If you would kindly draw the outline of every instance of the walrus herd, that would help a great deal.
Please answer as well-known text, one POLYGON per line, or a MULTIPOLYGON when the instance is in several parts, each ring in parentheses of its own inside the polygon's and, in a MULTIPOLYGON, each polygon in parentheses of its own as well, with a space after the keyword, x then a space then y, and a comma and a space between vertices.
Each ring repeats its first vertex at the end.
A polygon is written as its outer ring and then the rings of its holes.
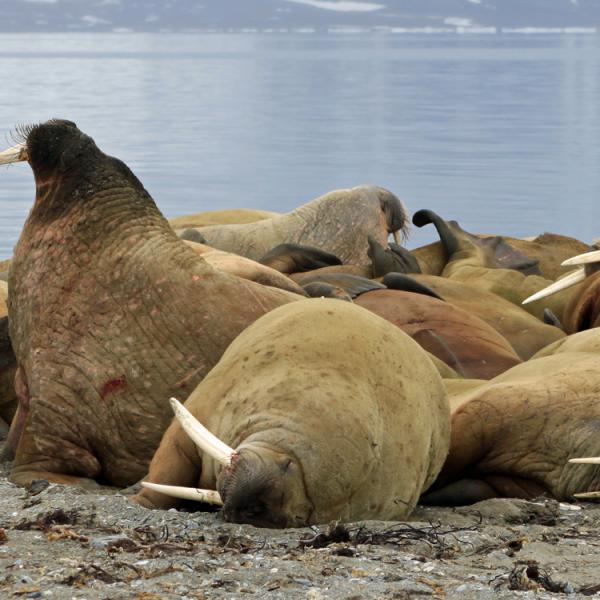
POLYGON ((12 461, 10 480, 23 487, 41 479, 63 484, 129 486, 141 481, 142 489, 130 500, 149 508, 170 508, 188 500, 220 505, 224 519, 270 527, 295 527, 340 520, 405 519, 417 503, 465 504, 496 496, 531 498, 544 494, 565 502, 600 497, 600 328, 600 250, 574 239, 550 233, 526 240, 467 232, 428 209, 415 212, 412 222, 419 227, 434 224, 441 241, 409 251, 400 244, 410 219, 402 202, 387 189, 368 185, 331 192, 285 215, 248 210, 197 214, 167 222, 142 184, 122 161, 106 155, 71 121, 55 120, 21 129, 22 142, 0 154, 0 165, 27 160, 35 176, 36 196, 0 290, 7 303, 0 315, 0 436, 5 437, 4 457, 12 461))

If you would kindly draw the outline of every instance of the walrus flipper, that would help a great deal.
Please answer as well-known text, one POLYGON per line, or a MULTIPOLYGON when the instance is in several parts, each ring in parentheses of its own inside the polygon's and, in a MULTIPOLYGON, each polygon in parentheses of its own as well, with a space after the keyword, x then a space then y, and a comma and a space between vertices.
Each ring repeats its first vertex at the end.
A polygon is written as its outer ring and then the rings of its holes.
POLYGON ((368 245, 369 243, 368 255, 372 263, 372 267, 373 277, 381 277, 391 272, 408 273, 420 273, 421 271, 417 261, 408 250, 397 244, 391 243, 388 248, 384 248, 373 236, 368 235, 368 245))
POLYGON ((436 228, 446 254, 447 261, 469 259, 479 266, 491 268, 502 268, 516 270, 526 275, 540 275, 539 260, 531 258, 513 247, 500 236, 488 236, 480 237, 467 232, 455 221, 446 221, 434 212, 427 209, 416 211, 413 217, 413 223, 419 227, 432 223, 436 228))
POLYGON ((412 278, 408 275, 401 273, 394 272, 392 273, 388 273, 383 279, 382 283, 389 289, 416 293, 429 296, 443 301, 446 300, 430 288, 412 278))
POLYGON ((343 264, 341 259, 335 255, 316 247, 291 243, 284 243, 276 246, 257 261, 264 265, 275 269, 285 274, 304 272, 314 270, 325 267, 339 265, 343 264))

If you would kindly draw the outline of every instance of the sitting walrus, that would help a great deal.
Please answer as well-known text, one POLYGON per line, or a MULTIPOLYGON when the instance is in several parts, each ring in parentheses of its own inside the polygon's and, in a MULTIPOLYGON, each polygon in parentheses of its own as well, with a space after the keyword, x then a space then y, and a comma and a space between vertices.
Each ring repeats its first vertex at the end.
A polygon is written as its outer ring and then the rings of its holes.
POLYGON ((140 479, 147 471, 148 463, 171 418, 167 397, 177 394, 186 397, 218 360, 229 343, 257 317, 300 296, 227 275, 214 270, 176 235, 138 179, 121 161, 103 154, 92 140, 69 121, 51 121, 25 130, 26 142, 0 154, 0 163, 28 160, 35 175, 37 197, 15 250, 9 274, 9 304, 10 335, 19 367, 20 415, 13 423, 25 423, 10 476, 15 483, 26 484, 37 478, 66 483, 89 483, 91 479, 117 485, 128 485, 140 479))
MULTIPOLYGON (((349 303, 325 299, 310 299, 276 309, 245 330, 234 342, 186 402, 187 409, 221 440, 211 442, 212 451, 199 451, 178 421, 171 423, 151 464, 148 480, 161 484, 218 489, 223 500, 225 519, 265 526, 301 526, 338 520, 379 519, 401 519, 409 515, 420 495, 434 480, 446 455, 449 437, 449 408, 441 378, 430 360, 413 340, 383 319, 349 303)), ((165 508, 178 505, 175 498, 146 488, 133 499, 144 506, 165 508)), ((200 499, 195 489, 174 492, 200 499)))

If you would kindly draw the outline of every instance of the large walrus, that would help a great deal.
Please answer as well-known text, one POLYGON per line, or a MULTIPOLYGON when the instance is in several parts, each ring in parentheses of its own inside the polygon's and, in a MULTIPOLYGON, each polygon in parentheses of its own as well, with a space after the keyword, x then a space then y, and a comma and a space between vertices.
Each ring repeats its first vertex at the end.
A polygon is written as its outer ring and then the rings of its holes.
MULTIPOLYGON (((429 358, 407 335, 381 318, 345 301, 310 299, 276 309, 249 327, 234 341, 217 364, 187 400, 185 407, 219 439, 210 445, 218 452, 197 449, 179 422, 171 423, 151 464, 148 481, 165 485, 218 489, 224 504, 224 517, 229 520, 265 526, 297 526, 341 520, 404 518, 411 512, 420 494, 435 478, 447 452, 449 436, 449 408, 441 378, 429 358), (219 447, 232 449, 225 457, 225 469, 219 447)), ((144 506, 165 508, 177 505, 178 499, 146 488, 135 499, 144 506)), ((191 498, 201 498, 191 489, 191 498)))
MULTIPOLYGON (((576 465, 569 464, 570 459, 600 456, 600 437, 597 432, 600 421, 600 354, 589 352, 561 352, 525 362, 488 382, 447 381, 452 411, 452 440, 448 458, 433 491, 424 498, 430 503, 465 504, 491 497, 517 497, 532 498, 546 493, 556 499, 571 501, 577 494, 600 491, 600 466, 576 465)), ((557 342, 556 347, 567 343, 568 338, 563 342, 557 342)))
POLYGON ((0 163, 28 160, 36 180, 36 199, 16 247, 9 275, 9 300, 10 334, 17 359, 22 390, 20 412, 28 412, 10 478, 21 485, 40 478, 65 483, 87 483, 93 480, 125 486, 141 479, 172 415, 167 402, 170 395, 187 396, 218 360, 229 343, 256 318, 298 296, 217 272, 176 236, 141 183, 122 161, 103 154, 91 139, 70 122, 55 120, 26 129, 24 143, 0 154, 0 163))
POLYGON ((372 235, 380 244, 387 245, 388 234, 404 230, 407 225, 407 214, 400 200, 393 194, 384 188, 372 186, 361 186, 356 188, 333 191, 310 202, 285 215, 252 223, 203 227, 198 229, 207 244, 216 248, 238 254, 258 261, 278 244, 288 243, 313 246, 337 256, 346 264, 369 264, 367 235, 372 235))

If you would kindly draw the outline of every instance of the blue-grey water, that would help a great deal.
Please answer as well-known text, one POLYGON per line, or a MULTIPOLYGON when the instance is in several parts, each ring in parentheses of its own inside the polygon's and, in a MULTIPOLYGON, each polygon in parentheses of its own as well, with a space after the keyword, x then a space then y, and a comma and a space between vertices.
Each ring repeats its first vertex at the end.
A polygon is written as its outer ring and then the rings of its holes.
MULTIPOLYGON (((550 230, 590 240, 600 235, 600 35, 400 35, 371 33, 354 35, 286 34, 0 34, 0 142, 6 141, 14 125, 61 117, 74 120, 104 151, 123 159, 143 182, 167 217, 227 207, 252 207, 285 212, 332 189, 372 182, 389 188, 403 199, 411 212, 425 206, 457 220, 468 230, 526 236, 550 230)), ((34 198, 33 178, 26 163, 0 169, 0 257, 9 257, 34 198)), ((409 245, 417 245, 435 239, 433 231, 414 231, 409 245)))

